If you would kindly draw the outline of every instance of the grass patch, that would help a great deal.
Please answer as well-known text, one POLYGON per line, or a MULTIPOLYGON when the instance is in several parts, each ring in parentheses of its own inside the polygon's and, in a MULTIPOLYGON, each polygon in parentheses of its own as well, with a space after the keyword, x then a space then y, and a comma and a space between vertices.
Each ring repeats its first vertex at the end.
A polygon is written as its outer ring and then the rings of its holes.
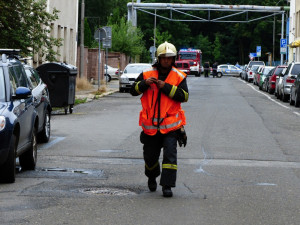
POLYGON ((86 103, 87 99, 88 98, 83 98, 85 99, 75 99, 74 105, 83 104, 81 103, 86 103))

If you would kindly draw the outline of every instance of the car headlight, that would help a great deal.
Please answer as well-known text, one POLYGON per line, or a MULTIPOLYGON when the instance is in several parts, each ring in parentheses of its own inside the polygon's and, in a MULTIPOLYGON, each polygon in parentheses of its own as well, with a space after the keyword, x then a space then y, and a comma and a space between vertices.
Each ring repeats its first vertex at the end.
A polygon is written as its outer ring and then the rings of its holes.
POLYGON ((129 79, 126 77, 122 77, 120 78, 121 82, 122 83, 129 83, 129 79))
POLYGON ((5 128, 6 122, 6 120, 4 116, 0 116, 0 131, 1 131, 5 128))

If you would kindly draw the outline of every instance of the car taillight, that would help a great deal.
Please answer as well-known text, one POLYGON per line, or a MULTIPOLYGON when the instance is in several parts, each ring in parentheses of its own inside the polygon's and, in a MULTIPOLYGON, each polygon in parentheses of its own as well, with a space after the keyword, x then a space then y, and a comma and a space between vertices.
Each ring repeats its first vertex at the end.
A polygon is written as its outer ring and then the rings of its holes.
POLYGON ((287 78, 286 81, 288 83, 294 83, 295 79, 287 78))
POLYGON ((115 73, 117 76, 119 72, 119 71, 118 69, 115 73))
POLYGON ((249 74, 252 75, 252 74, 251 70, 249 74))

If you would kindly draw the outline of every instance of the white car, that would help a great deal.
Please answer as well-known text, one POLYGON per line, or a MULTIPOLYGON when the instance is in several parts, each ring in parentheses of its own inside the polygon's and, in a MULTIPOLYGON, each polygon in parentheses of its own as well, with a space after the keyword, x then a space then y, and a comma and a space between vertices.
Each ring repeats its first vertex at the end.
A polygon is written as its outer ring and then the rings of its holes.
POLYGON ((105 64, 104 70, 104 74, 108 82, 112 81, 110 80, 113 79, 117 79, 119 78, 118 73, 118 68, 115 68, 105 64))
POLYGON ((217 67, 217 76, 220 77, 228 75, 229 76, 235 76, 239 77, 242 72, 242 69, 239 68, 233 65, 223 64, 222 64, 217 67))
POLYGON ((119 91, 121 92, 125 91, 129 91, 136 78, 144 71, 152 68, 152 65, 147 63, 131 63, 133 64, 129 64, 125 67, 124 71, 120 77, 119 82, 119 91))

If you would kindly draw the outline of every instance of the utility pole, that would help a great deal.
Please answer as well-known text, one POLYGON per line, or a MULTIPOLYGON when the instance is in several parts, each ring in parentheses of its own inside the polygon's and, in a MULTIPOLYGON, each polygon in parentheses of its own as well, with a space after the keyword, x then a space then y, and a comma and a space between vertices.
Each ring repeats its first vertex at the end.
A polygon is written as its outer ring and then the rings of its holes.
POLYGON ((84 22, 85 6, 85 0, 82 0, 81 9, 81 31, 80 29, 81 34, 80 49, 80 78, 84 77, 84 22))

